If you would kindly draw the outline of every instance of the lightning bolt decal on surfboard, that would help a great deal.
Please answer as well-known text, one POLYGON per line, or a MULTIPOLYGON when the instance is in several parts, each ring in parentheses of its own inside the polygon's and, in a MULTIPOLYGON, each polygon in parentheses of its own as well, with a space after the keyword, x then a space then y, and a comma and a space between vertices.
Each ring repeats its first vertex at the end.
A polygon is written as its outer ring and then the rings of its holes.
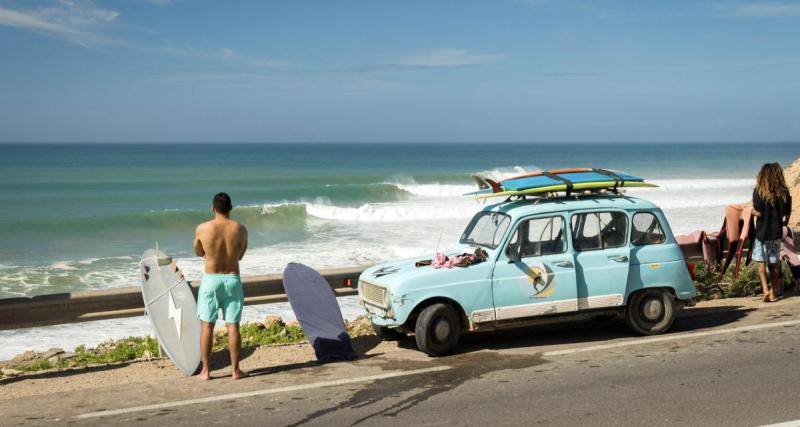
POLYGON ((178 335, 179 340, 181 336, 182 314, 182 308, 177 308, 173 299, 171 291, 170 293, 169 291, 168 318, 173 319, 178 335))

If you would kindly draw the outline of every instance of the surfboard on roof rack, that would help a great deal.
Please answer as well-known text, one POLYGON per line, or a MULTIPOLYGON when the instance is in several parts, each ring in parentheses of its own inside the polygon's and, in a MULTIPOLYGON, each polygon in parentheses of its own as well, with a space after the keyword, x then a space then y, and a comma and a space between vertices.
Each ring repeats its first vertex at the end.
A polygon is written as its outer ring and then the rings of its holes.
POLYGON ((557 192, 565 192, 569 195, 576 191, 597 190, 608 189, 613 191, 625 187, 656 187, 656 185, 645 181, 641 178, 624 172, 595 168, 580 168, 578 169, 561 169, 532 173, 506 179, 497 183, 484 178, 489 187, 479 187, 479 191, 466 194, 481 199, 492 197, 533 195, 557 192))

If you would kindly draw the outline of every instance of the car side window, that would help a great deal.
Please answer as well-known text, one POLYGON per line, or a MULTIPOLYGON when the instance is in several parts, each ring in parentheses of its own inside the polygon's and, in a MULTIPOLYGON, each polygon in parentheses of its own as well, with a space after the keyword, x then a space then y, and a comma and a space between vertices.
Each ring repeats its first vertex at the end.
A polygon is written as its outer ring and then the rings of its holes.
POLYGON ((529 257, 563 253, 567 250, 566 239, 565 222, 561 216, 554 216, 543 218, 535 218, 523 221, 517 229, 509 244, 509 248, 515 250, 519 247, 520 257, 529 257))
POLYGON ((621 212, 592 212, 572 215, 572 225, 573 245, 575 250, 582 251, 605 249, 625 246, 627 234, 627 216, 621 212))
POLYGON ((665 242, 665 235, 662 227, 657 217, 650 212, 639 212, 634 215, 632 219, 631 242, 635 245, 646 245, 659 244, 665 242))

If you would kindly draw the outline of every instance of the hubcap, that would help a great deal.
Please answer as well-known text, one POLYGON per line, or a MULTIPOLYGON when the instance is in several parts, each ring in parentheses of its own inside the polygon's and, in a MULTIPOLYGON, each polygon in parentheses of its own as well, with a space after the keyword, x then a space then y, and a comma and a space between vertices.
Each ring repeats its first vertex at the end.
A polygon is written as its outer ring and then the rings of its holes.
POLYGON ((448 321, 444 319, 436 319, 433 329, 434 337, 438 342, 443 342, 448 339, 451 332, 451 327, 448 321))
POLYGON ((663 302, 659 299, 652 298, 646 301, 642 306, 643 310, 642 311, 645 318, 650 321, 655 321, 659 319, 663 314, 664 310, 664 306, 663 302))

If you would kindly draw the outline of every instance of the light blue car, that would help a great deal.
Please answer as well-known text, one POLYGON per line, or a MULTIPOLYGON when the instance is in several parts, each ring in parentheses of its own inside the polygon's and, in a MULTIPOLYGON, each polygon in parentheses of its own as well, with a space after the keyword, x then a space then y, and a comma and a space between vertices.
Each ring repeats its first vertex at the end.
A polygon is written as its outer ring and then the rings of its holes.
POLYGON ((554 322, 576 316, 595 317, 622 311, 631 328, 642 335, 658 334, 670 329, 679 308, 695 304, 696 291, 683 255, 661 210, 650 201, 626 196, 593 194, 586 196, 558 197, 508 201, 488 206, 474 216, 461 237, 459 246, 446 254, 450 257, 483 249, 488 256, 486 260, 465 267, 435 268, 428 263, 430 256, 387 262, 369 268, 359 277, 359 295, 377 333, 386 339, 402 333, 413 332, 419 349, 432 356, 447 354, 455 348, 463 332, 554 322))

